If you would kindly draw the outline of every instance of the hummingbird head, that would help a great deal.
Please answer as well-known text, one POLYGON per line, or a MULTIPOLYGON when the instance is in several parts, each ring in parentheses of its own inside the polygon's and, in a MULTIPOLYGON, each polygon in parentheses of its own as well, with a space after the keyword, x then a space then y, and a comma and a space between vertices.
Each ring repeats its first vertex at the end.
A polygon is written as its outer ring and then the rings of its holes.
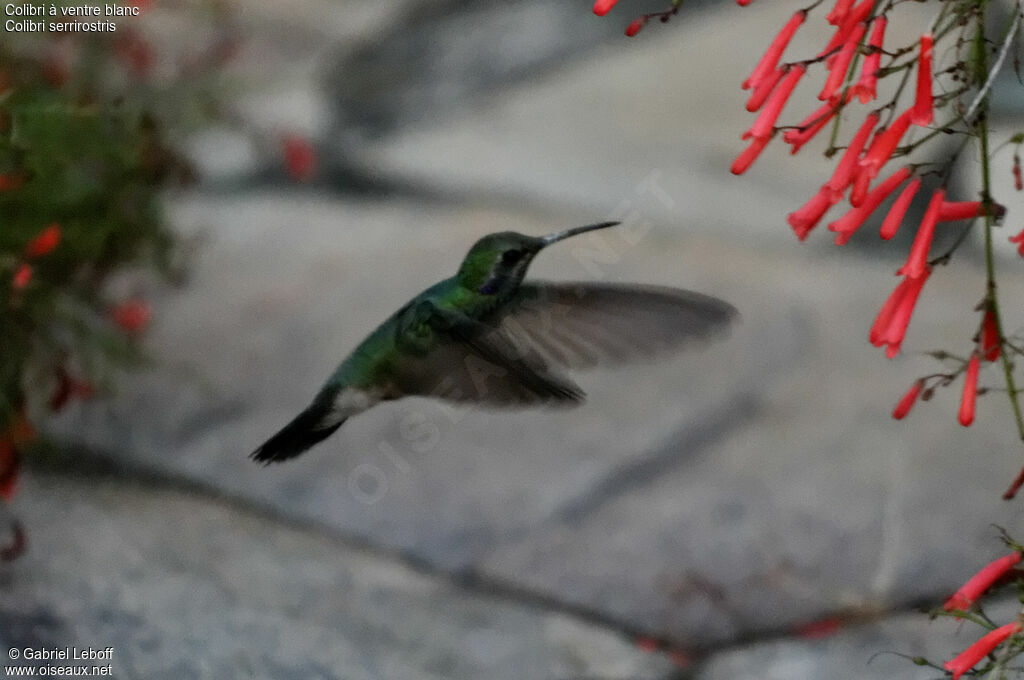
POLYGON ((488 235, 477 241, 471 248, 464 260, 457 277, 462 286, 484 295, 494 295, 515 290, 521 282, 532 259, 545 247, 580 233, 615 226, 619 222, 605 222, 562 230, 539 238, 514 232, 501 232, 488 235))

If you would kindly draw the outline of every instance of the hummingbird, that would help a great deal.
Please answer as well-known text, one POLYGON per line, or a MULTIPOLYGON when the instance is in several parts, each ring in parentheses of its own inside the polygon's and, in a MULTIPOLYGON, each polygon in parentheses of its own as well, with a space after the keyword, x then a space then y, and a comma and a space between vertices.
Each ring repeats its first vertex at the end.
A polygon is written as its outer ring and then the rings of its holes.
POLYGON ((734 307, 720 299, 680 289, 639 284, 523 282, 529 265, 544 248, 576 235, 619 225, 612 221, 571 228, 539 237, 509 231, 485 235, 471 247, 456 274, 429 287, 392 314, 354 349, 324 384, 307 408, 250 455, 264 465, 297 457, 335 432, 345 421, 380 402, 413 395, 499 407, 575 405, 584 401, 584 392, 564 371, 659 357, 715 335, 738 317, 734 307))

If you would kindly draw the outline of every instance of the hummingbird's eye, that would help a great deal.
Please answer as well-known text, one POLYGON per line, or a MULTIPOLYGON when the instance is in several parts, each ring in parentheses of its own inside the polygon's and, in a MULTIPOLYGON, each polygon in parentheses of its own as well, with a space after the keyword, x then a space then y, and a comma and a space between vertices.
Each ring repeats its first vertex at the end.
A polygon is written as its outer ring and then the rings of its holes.
POLYGON ((502 255, 502 262, 507 265, 512 265, 519 261, 523 257, 523 252, 519 250, 507 250, 502 255))

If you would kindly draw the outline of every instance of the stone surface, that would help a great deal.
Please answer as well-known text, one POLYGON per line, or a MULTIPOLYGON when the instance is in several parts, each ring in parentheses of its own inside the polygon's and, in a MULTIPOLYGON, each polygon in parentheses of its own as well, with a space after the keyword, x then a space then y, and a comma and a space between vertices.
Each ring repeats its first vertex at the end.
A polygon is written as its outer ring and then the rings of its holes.
POLYGON ((567 616, 460 589, 444 579, 416 572, 391 560, 349 547, 330 537, 192 493, 88 477, 76 479, 29 474, 17 507, 28 519, 30 552, 0 573, 0 649, 111 648, 113 676, 122 680, 167 678, 364 679, 554 678, 653 679, 670 677, 674 667, 664 655, 641 652, 625 639, 567 616))

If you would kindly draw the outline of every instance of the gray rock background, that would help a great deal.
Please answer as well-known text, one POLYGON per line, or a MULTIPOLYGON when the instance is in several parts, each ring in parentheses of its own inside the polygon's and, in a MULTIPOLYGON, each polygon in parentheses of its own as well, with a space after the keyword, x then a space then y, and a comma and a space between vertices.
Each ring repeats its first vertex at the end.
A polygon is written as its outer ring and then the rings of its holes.
MULTIPOLYGON (((14 508, 30 530, 30 553, 0 572, 0 640, 9 647, 115 646, 113 669, 119 678, 734 678, 930 678, 939 674, 884 651, 946 659, 976 638, 976 629, 924 616, 984 561, 1002 553, 993 522, 1020 534, 1021 506, 998 499, 1023 460, 1003 395, 987 394, 969 431, 955 423, 959 388, 944 389, 902 423, 888 418, 893 404, 916 377, 938 370, 922 349, 967 351, 984 283, 978 252, 971 242, 927 283, 901 357, 891 362, 866 342, 867 328, 892 288, 909 240, 880 247, 867 233, 840 251, 822 228, 799 244, 784 221, 832 170, 812 144, 795 158, 774 146, 740 179, 727 172, 750 120, 739 83, 793 7, 702 3, 628 41, 620 36, 634 5, 598 20, 585 2, 242 1, 238 18, 246 37, 236 74, 248 94, 237 102, 242 128, 205 130, 191 144, 203 180, 196 189, 166 197, 169 218, 199 245, 186 287, 149 290, 158 314, 147 340, 157 365, 123 380, 117 397, 75 404, 47 427, 67 447, 59 464, 30 470, 14 508), (454 268, 475 238, 505 228, 534 234, 609 217, 625 219, 623 227, 551 249, 533 265, 536 277, 656 282, 715 293, 738 306, 744 320, 724 342, 656 366, 633 366, 578 375, 589 401, 576 411, 495 413, 412 399, 382 406, 350 422, 323 446, 287 465, 261 469, 245 456, 301 408, 338 361, 389 312, 454 268), (288 182, 269 139, 291 129, 312 137, 320 150, 320 173, 310 184, 288 182)), ((1004 301, 1020 294, 1024 275, 1011 245, 1003 244, 1000 262, 1004 301)), ((196 20, 173 7, 148 18, 168 41, 196 20)), ((996 194, 1009 207, 1008 234, 1020 207, 1004 157, 996 194)), ((820 16, 793 47, 800 54, 821 42, 820 16)), ((908 7, 903 40, 931 15, 908 7)), ((802 105, 814 97, 808 85, 793 98, 802 105)), ((970 166, 958 182, 969 198, 970 166)), ((983 383, 999 385, 991 367, 983 383)))

